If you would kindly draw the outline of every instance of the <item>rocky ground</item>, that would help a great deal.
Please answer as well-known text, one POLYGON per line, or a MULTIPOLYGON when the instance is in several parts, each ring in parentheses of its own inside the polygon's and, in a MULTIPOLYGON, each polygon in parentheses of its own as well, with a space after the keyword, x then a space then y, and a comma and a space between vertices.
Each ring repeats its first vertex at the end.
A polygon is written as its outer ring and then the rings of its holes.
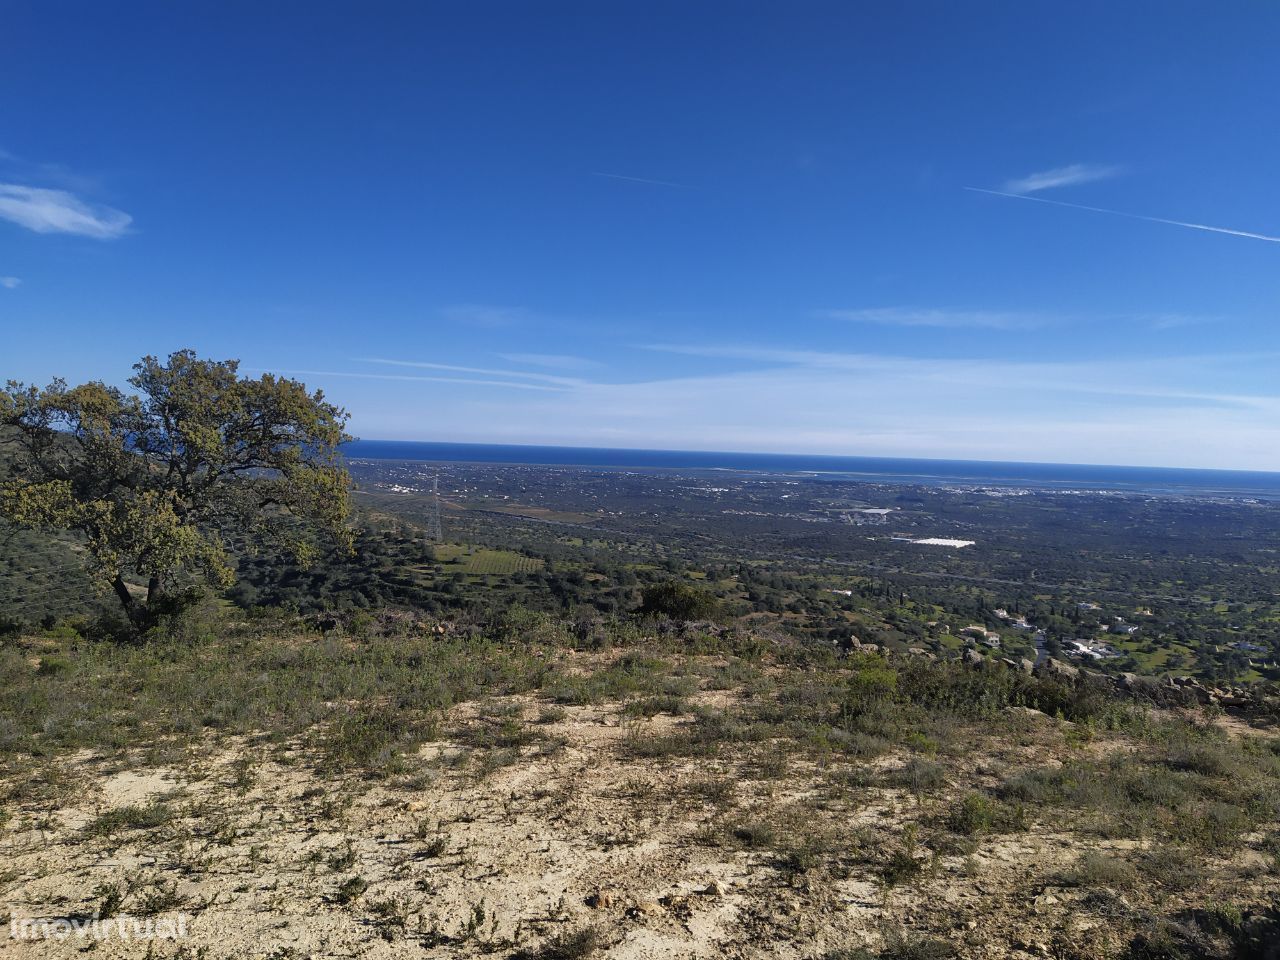
MULTIPOLYGON (((1225 851, 1158 847, 1152 840, 1085 829, 1061 809, 1018 809, 1016 824, 973 807, 975 791, 995 791, 1016 770, 1058 763, 1073 752, 1096 759, 1136 749, 1125 735, 1079 737, 1072 724, 1029 709, 1009 708, 998 731, 972 729, 969 748, 932 756, 900 747, 865 759, 802 751, 768 740, 695 754, 673 747, 694 716, 732 709, 743 693, 702 689, 674 714, 617 704, 558 705, 533 694, 485 700, 450 710, 439 736, 376 778, 318 770, 301 744, 237 737, 148 758, 134 751, 88 752, 9 770, 10 814, 0 833, 0 957, 293 958, 443 956, 666 958, 681 957, 1098 957, 1122 955, 1156 922, 1187 922, 1212 947, 1213 909, 1241 928, 1280 893, 1270 825, 1225 851), (152 919, 160 936, 143 940, 111 928, 67 933, 67 926, 101 918, 152 919)), ((1246 724, 1231 735, 1259 735, 1246 724)))

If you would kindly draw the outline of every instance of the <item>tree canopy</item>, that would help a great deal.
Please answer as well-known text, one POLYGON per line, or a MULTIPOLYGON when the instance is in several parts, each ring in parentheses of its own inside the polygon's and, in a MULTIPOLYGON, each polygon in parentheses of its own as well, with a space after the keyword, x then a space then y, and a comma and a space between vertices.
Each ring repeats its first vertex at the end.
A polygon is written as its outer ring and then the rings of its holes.
POLYGON ((721 615, 721 608, 717 599, 706 591, 675 581, 666 581, 646 587, 642 592, 642 602, 639 612, 643 615, 649 615, 684 621, 705 620, 715 619, 721 615))
POLYGON ((200 580, 224 588, 234 580, 224 538, 239 535, 254 543, 271 542, 287 548, 304 561, 314 552, 317 533, 349 543, 350 479, 340 455, 348 414, 299 382, 265 373, 257 379, 239 377, 237 360, 211 361, 182 349, 163 362, 149 355, 133 366, 135 395, 97 381, 71 387, 59 379, 43 389, 10 381, 0 395, 0 441, 17 451, 0 483, 0 516, 19 526, 73 530, 84 536, 93 572, 113 589, 135 629, 146 629, 160 607, 200 580))

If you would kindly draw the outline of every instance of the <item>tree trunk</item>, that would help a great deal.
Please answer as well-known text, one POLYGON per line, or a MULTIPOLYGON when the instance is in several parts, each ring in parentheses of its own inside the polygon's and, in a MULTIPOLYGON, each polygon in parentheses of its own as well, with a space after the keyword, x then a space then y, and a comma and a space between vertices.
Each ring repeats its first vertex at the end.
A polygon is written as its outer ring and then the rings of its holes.
POLYGON ((148 582, 146 605, 150 609, 159 597, 161 584, 159 576, 151 576, 148 582))
POLYGON ((112 583, 113 589, 120 601, 128 619, 135 629, 140 629, 145 612, 130 592, 122 577, 118 573, 112 583))

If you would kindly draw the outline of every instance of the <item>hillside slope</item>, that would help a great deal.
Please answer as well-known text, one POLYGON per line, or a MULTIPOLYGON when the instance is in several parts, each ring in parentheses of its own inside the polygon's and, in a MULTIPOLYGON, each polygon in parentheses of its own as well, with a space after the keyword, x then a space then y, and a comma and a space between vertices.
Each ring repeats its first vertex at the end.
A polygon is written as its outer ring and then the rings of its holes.
MULTIPOLYGON (((1268 717, 1138 701, 1088 680, 822 650, 721 628, 565 623, 536 616, 469 627, 398 617, 320 636, 283 622, 224 624, 213 635, 163 647, 120 648, 33 637, 4 649, 0 739, 3 756, 2 901, 20 933, 37 921, 87 920, 104 914, 181 923, 181 938, 146 942, 107 935, 94 951, 108 957, 588 956, 615 957, 1273 957, 1280 848, 1280 745, 1268 717)), ((78 936, 0 941, 0 955, 72 958, 87 945, 78 936)))

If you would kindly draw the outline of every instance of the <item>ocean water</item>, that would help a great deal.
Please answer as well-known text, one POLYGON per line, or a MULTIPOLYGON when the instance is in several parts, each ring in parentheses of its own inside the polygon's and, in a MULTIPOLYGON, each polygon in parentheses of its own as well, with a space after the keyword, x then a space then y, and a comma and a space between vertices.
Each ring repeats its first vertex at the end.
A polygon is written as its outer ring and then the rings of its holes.
POLYGON ((885 483, 955 484, 1215 495, 1280 500, 1280 473, 1221 470, 983 461, 656 450, 432 442, 357 440, 344 447, 348 458, 408 461, 564 466, 640 470, 725 470, 778 474, 817 474, 885 483))

